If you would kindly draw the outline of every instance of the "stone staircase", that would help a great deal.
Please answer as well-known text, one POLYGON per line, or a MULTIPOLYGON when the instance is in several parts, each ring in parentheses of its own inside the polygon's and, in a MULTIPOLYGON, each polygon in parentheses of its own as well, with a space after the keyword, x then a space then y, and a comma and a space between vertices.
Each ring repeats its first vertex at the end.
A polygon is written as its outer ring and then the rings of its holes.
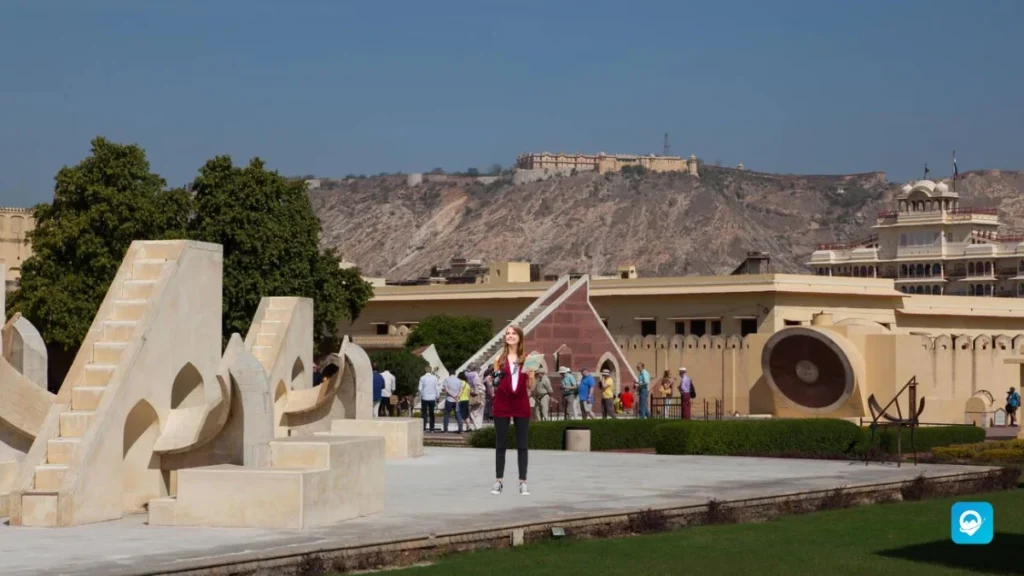
POLYGON ((285 298, 271 297, 263 316, 254 326, 257 331, 250 350, 263 367, 267 374, 271 373, 277 358, 288 323, 296 303, 296 298, 285 298))
MULTIPOLYGON (((531 323, 543 314, 564 290, 568 289, 569 277, 563 276, 543 294, 514 319, 508 325, 517 325, 527 333, 531 327, 531 323)), ((502 350, 504 343, 504 334, 508 326, 504 326, 499 333, 452 374, 456 374, 465 370, 470 366, 482 367, 493 361, 502 350)))
POLYGON ((109 290, 116 297, 102 322, 102 332, 98 340, 91 343, 90 357, 78 377, 64 384, 72 386, 70 402, 61 407, 56 435, 46 439, 45 461, 35 466, 31 489, 24 491, 22 496, 23 526, 56 526, 58 492, 67 486, 65 480, 73 464, 75 455, 94 422, 105 396, 113 393, 108 387, 115 373, 126 361, 122 356, 132 339, 165 267, 174 263, 180 250, 171 245, 147 242, 131 262, 130 274, 109 290))

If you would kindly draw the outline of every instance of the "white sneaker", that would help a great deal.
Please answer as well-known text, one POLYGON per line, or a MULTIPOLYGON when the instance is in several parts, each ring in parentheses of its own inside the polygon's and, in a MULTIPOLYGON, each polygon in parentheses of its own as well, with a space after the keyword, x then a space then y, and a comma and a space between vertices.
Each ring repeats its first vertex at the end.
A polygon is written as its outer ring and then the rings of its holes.
POLYGON ((498 481, 496 481, 492 488, 491 493, 491 494, 496 495, 500 495, 502 491, 503 487, 503 486, 502 482, 498 481))
POLYGON ((522 496, 529 496, 530 494, 529 490, 526 483, 524 482, 519 484, 519 494, 522 496))

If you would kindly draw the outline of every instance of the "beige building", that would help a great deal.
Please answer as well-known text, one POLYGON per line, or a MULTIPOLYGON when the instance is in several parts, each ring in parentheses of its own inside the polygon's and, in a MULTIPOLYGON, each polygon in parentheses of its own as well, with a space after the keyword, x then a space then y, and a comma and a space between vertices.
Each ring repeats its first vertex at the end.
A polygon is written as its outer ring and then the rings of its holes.
MULTIPOLYGON (((591 280, 590 302, 631 363, 644 362, 654 378, 666 371, 675 377, 680 366, 686 366, 703 399, 722 401, 726 412, 868 417, 867 396, 875 393, 883 406, 911 376, 916 376, 929 403, 926 421, 960 422, 967 418, 967 402, 973 398, 984 414, 972 417, 977 421, 994 421, 1007 387, 1019 382, 1018 367, 1004 362, 1024 346, 1024 300, 915 295, 901 292, 893 279, 805 275, 756 275, 591 280), (827 350, 838 350, 834 366, 845 367, 843 391, 825 406, 833 406, 833 413, 809 410, 778 391, 784 384, 770 384, 764 356, 769 339, 779 334, 797 337, 796 330, 811 331, 827 350)), ((344 328, 358 344, 368 348, 399 347, 421 318, 437 314, 475 315, 491 319, 496 332, 523 312, 552 286, 551 281, 500 285, 391 286, 380 288, 353 326, 344 328)), ((791 373, 801 361, 814 363, 824 356, 794 357, 814 346, 794 346, 791 373)), ((803 365, 800 374, 819 374, 803 365)))
POLYGON ((998 212, 995 208, 961 207, 958 193, 950 190, 946 183, 923 180, 904 186, 896 201, 895 209, 879 213, 874 235, 853 243, 820 245, 808 264, 818 275, 864 277, 893 279, 900 292, 916 294, 1017 297, 1024 296, 1024 236, 1000 236, 998 212))
POLYGON ((35 223, 32 208, 22 208, 2 207, 0 211, 0 257, 7 266, 7 288, 9 289, 17 285, 20 278, 21 265, 32 253, 30 244, 26 241, 26 233, 35 228, 35 223))
POLYGON ((697 175, 697 160, 692 154, 688 160, 679 157, 671 156, 612 154, 573 154, 543 152, 523 154, 517 157, 516 168, 523 170, 580 171, 595 171, 599 173, 618 172, 628 166, 639 166, 655 172, 679 171, 697 175))

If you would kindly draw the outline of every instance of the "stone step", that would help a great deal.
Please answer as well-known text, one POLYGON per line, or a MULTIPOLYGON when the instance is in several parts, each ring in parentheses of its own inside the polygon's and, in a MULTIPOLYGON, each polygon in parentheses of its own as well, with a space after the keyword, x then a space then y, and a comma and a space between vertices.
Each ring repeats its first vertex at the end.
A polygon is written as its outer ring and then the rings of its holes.
POLYGON ((265 321, 285 321, 288 317, 291 311, 290 308, 268 308, 265 312, 265 321))
POLYGON ((94 411, 65 411, 60 414, 60 436, 64 438, 80 438, 85 435, 95 415, 94 411))
POLYGON ((140 320, 146 309, 147 300, 143 299, 119 299, 114 301, 114 312, 111 320, 134 321, 140 320))
POLYGON ((55 493, 37 493, 27 492, 22 495, 22 525, 28 527, 53 527, 57 526, 58 495, 55 493))
POLYGON ((156 280, 145 280, 131 279, 129 280, 124 280, 122 284, 121 295, 121 299, 149 299, 156 284, 156 280))
POLYGON ((59 490, 63 484, 64 477, 69 468, 67 464, 42 464, 35 467, 34 490, 47 491, 59 490))
POLYGON ((279 340, 279 336, 276 334, 270 334, 261 332, 257 334, 255 346, 259 346, 272 347, 277 344, 279 340))
POLYGON ((132 262, 132 280, 155 280, 159 278, 165 266, 166 260, 163 259, 137 258, 132 262))
POLYGON ((128 345, 122 342, 96 342, 93 346, 93 364, 102 365, 115 365, 119 363, 121 355, 128 345))
POLYGON ((52 438, 47 441, 47 463, 54 464, 69 464, 73 458, 81 440, 80 438, 52 438))
POLYGON ((153 242, 147 242, 141 251, 137 253, 136 260, 143 259, 157 259, 169 261, 174 261, 179 257, 181 250, 181 245, 173 243, 153 242))
POLYGON ((85 373, 84 382, 85 386, 106 386, 109 382, 113 374, 116 369, 116 365, 100 364, 96 364, 90 363, 85 366, 85 373))
POLYGON ((284 322, 279 320, 263 320, 260 324, 259 333, 279 335, 284 325, 284 322))
POLYGON ((131 339, 137 323, 133 321, 109 320, 103 321, 103 341, 110 342, 119 342, 126 343, 131 339))
POLYGON ((98 407, 106 388, 102 386, 77 386, 72 389, 72 396, 71 407, 73 411, 93 411, 98 407))

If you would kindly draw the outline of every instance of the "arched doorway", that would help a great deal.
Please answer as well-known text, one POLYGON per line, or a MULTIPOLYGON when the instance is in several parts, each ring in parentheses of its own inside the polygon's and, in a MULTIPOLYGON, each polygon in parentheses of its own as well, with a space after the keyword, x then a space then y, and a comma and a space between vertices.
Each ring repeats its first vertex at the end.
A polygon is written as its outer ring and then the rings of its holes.
POLYGON ((607 352, 598 359, 597 370, 599 371, 608 370, 614 382, 613 390, 617 395, 621 390, 619 366, 614 354, 607 352))
POLYGON ((168 483, 160 466, 160 455, 153 453, 153 447, 160 434, 160 423, 157 413, 147 401, 141 400, 128 413, 123 426, 123 457, 121 466, 122 494, 123 510, 127 512, 141 512, 150 500, 168 495, 168 483))

